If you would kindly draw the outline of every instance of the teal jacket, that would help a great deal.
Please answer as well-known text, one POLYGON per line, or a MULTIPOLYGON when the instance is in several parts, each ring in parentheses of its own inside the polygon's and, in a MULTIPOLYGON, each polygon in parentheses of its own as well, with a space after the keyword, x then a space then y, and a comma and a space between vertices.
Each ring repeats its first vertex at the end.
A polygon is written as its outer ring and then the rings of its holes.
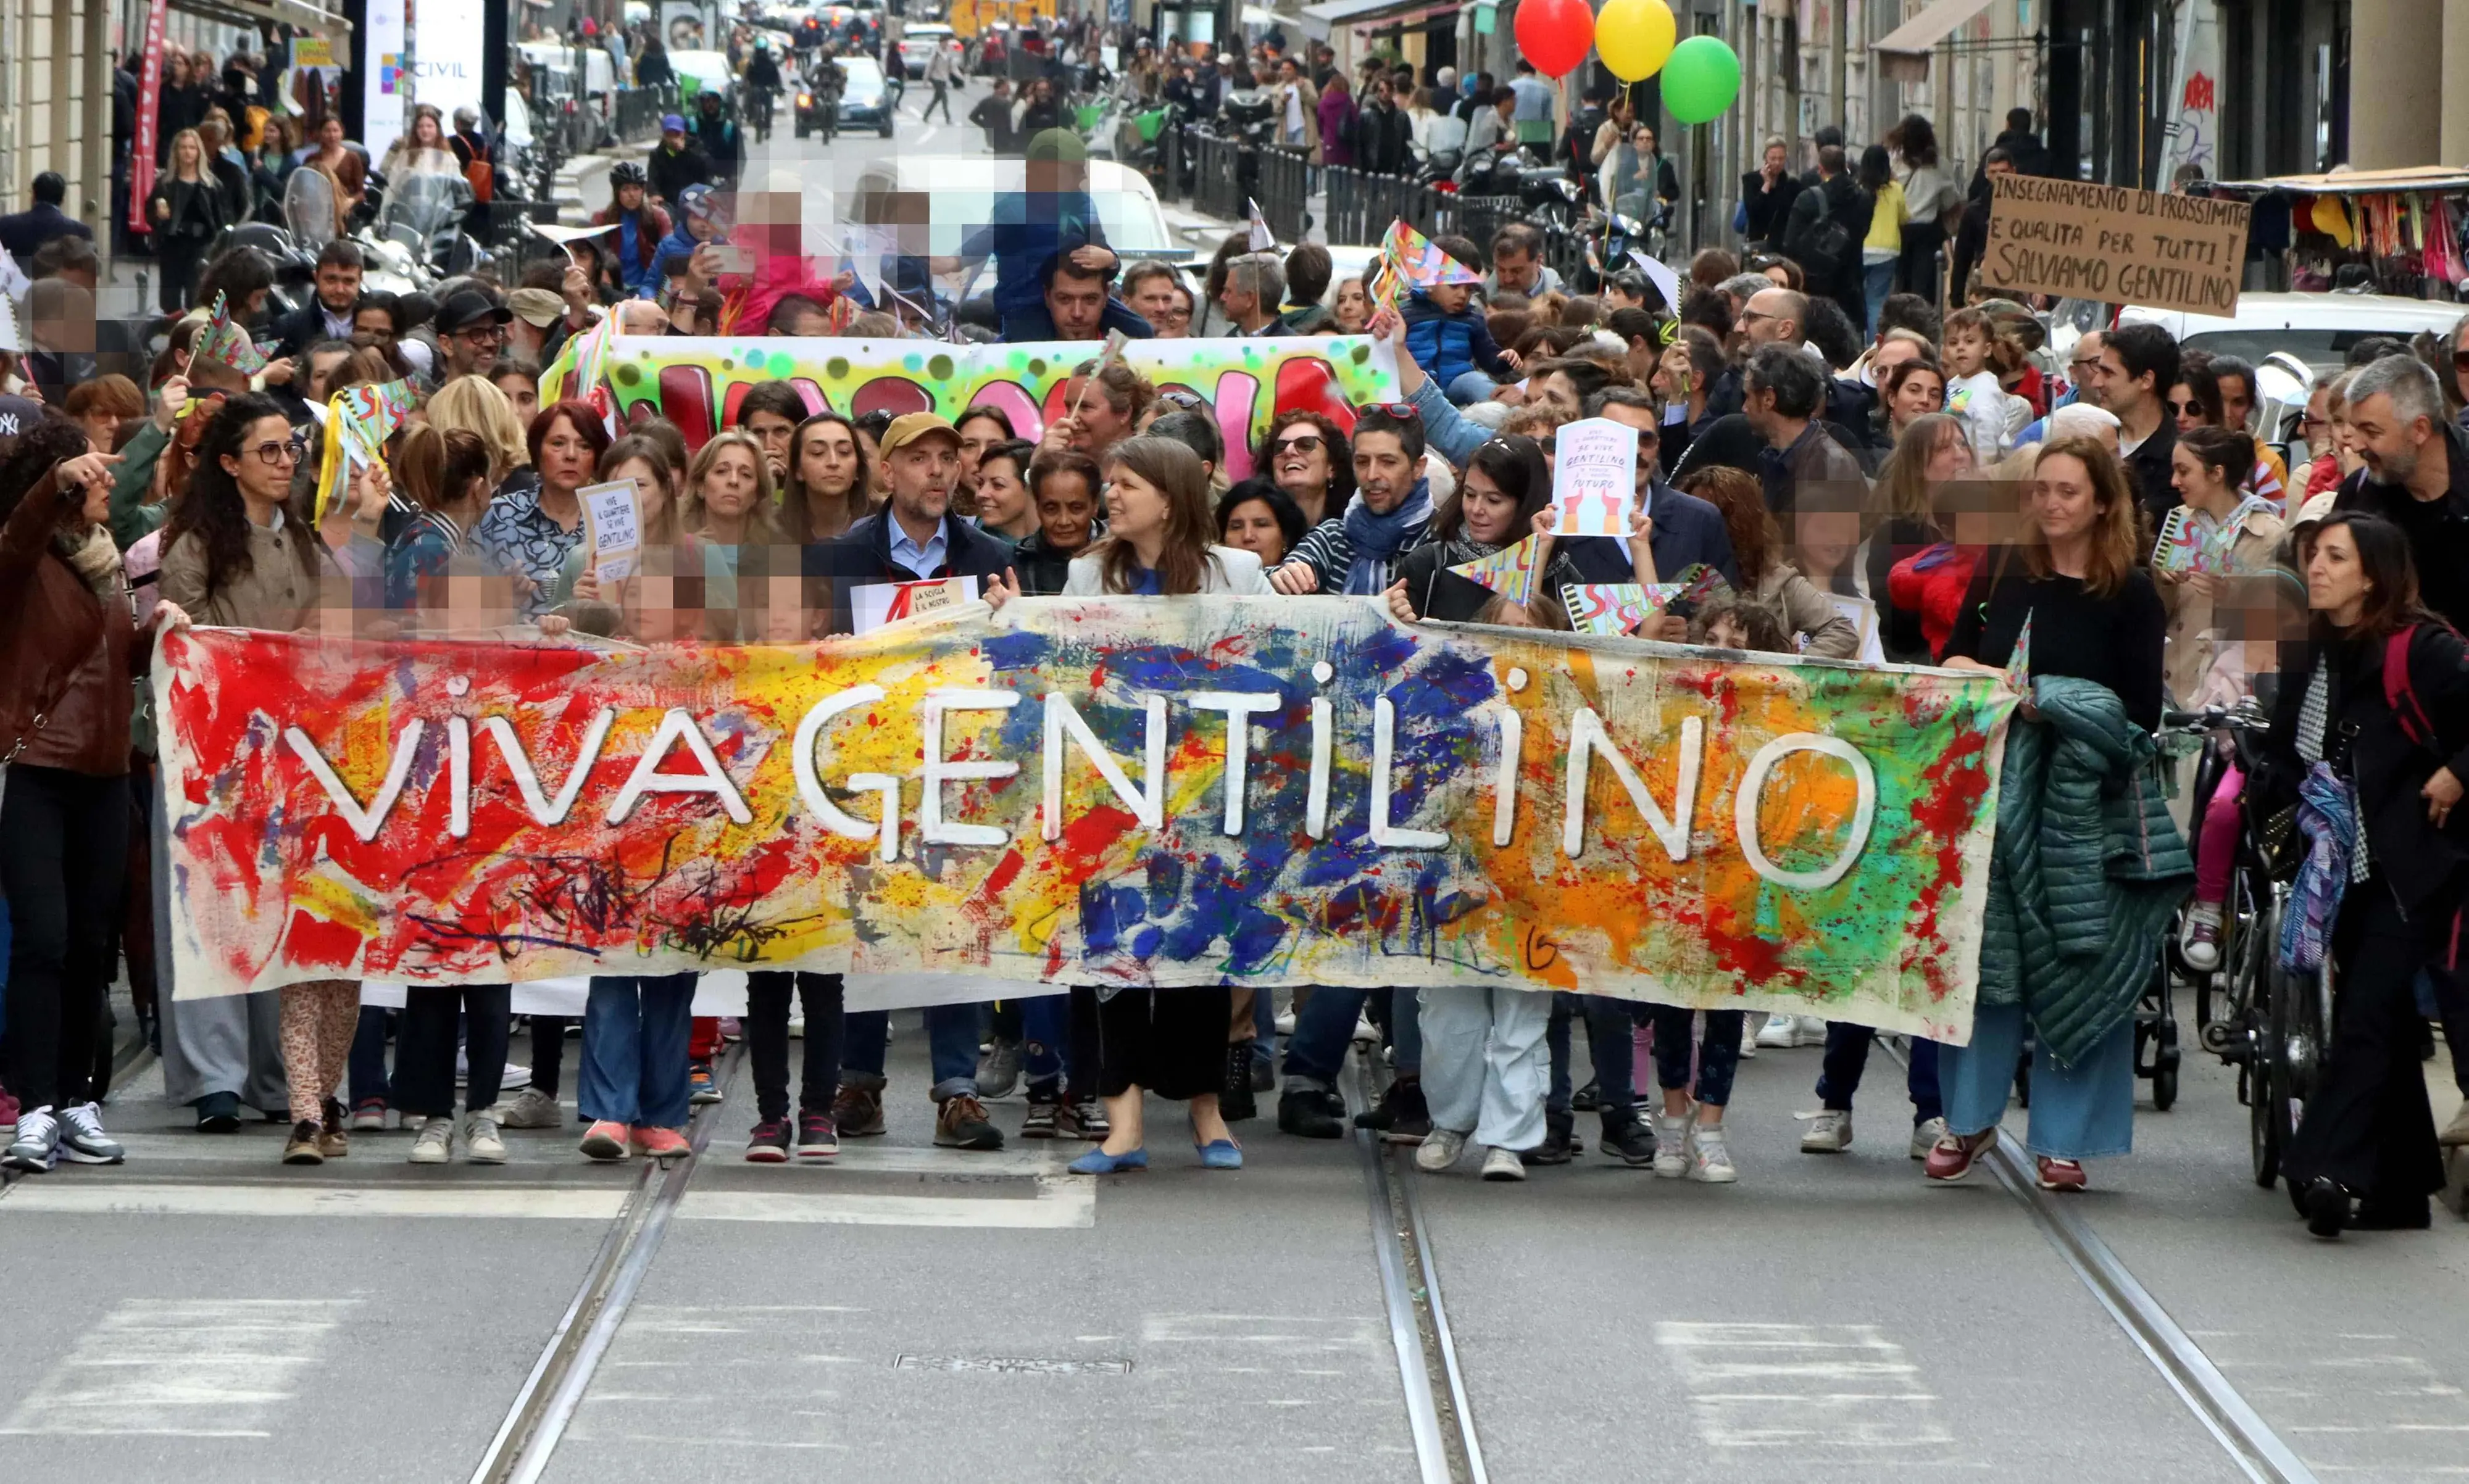
POLYGON ((2170 916, 2192 887, 2193 864, 2163 799, 2154 764, 2155 741, 2129 719, 2117 696, 2097 682, 2049 675, 2033 684, 2040 720, 2013 719, 2005 747, 1979 967, 1978 1000, 1985 1005, 2022 1004, 2041 1041, 2062 1064, 2075 1064, 2131 1013, 2153 972, 2170 916))

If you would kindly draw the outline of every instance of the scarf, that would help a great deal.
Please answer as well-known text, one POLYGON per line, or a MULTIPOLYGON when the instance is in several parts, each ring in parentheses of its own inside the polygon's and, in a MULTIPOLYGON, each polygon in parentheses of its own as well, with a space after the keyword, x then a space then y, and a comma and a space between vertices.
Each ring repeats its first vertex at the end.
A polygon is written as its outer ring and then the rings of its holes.
POLYGON ((124 597, 123 558, 107 528, 98 525, 78 536, 63 532, 54 537, 54 548, 100 600, 107 604, 124 597))
POLYGON ((1373 512, 1359 491, 1352 496, 1343 515, 1342 529, 1351 553, 1343 591, 1350 595, 1378 594, 1388 587, 1393 561, 1420 538, 1433 512, 1426 480, 1419 479, 1408 497, 1387 514, 1373 512))
POLYGON ((2363 838, 2354 790, 2328 764, 2314 762, 2300 787, 2296 824, 2309 845, 2294 887, 2277 949, 2281 969, 2293 975, 2313 974, 2324 961, 2346 886, 2364 878, 2356 867, 2364 862, 2363 838))

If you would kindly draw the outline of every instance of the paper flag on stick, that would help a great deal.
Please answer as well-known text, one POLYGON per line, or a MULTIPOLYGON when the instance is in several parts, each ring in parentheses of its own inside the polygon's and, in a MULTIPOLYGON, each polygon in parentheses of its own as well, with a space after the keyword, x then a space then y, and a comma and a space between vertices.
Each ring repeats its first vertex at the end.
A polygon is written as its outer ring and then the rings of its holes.
POLYGON ((408 379, 386 383, 356 385, 335 395, 329 401, 317 491, 316 519, 320 522, 345 492, 352 474, 358 469, 384 464, 383 444, 405 423, 416 400, 408 379))
POLYGON ((1482 277, 1440 249, 1414 227, 1401 218, 1394 222, 1382 249, 1412 287, 1419 289, 1448 284, 1480 285, 1482 277))
POLYGON ((1535 560, 1539 538, 1530 536, 1518 543, 1467 563, 1446 569, 1478 583, 1514 604, 1524 605, 1533 601, 1538 571, 1535 560))
POLYGON ((2030 667, 2030 646, 2032 627, 2032 612, 2029 609, 2018 634, 2005 674, 2006 682, 2012 690, 2028 697, 2031 693, 2030 667))
POLYGON ((1252 252, 1274 252, 1277 247, 1277 240, 1256 201, 1246 198, 1249 211, 1250 234, 1248 250, 1252 252))
POLYGON ((193 358, 200 356, 244 375, 255 375, 267 365, 265 357, 255 350, 244 331, 228 317, 225 294, 219 292, 211 310, 207 326, 194 344, 193 358))
POLYGON ((13 303, 5 295, 0 295, 0 352, 24 353, 28 348, 24 337, 18 327, 13 303))
POLYGON ((1636 583, 1618 584, 1563 584, 1562 597, 1575 629, 1581 632, 1614 636, 1628 634, 1679 595, 1682 583, 1655 583, 1651 588, 1636 583))
POLYGON ((1640 249, 1631 248, 1628 256, 1663 298, 1667 312, 1677 314, 1680 308, 1680 288, 1677 275, 1672 268, 1640 249))

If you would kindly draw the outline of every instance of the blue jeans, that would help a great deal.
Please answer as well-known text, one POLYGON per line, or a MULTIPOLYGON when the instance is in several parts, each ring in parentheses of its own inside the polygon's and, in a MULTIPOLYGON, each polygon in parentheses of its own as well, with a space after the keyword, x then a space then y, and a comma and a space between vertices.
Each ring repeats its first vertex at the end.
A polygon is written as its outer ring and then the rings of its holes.
MULTIPOLYGON (((2045 1044, 2035 1044, 2026 1148, 2034 1155, 2064 1159, 2122 1155, 2131 1152, 2134 1106, 2134 1024, 2131 1016, 2122 1019, 2077 1066, 2065 1067, 2056 1063, 2045 1044)), ((1958 1135, 1973 1134, 2002 1122, 2027 1028, 2020 1005, 1976 1006, 1970 1045, 1942 1047, 1939 1067, 1950 1130, 1958 1135)))
POLYGON ((1099 1057, 1095 989, 1081 986, 1067 993, 1030 997, 1021 1000, 1025 1046, 1024 1069, 1031 1101, 1056 1101, 1067 1084, 1075 1100, 1096 1096, 1099 1057))
POLYGON ((1479 371, 1469 370, 1453 378, 1445 389, 1445 397, 1453 405, 1464 406, 1489 400, 1497 394, 1499 384, 1491 377, 1479 371))
POLYGON ((1868 338, 1874 341, 1877 334, 1882 302, 1892 292, 1897 270, 1897 260, 1889 259, 1881 263, 1864 264, 1862 274, 1867 324, 1866 331, 1868 338))
MULTIPOLYGON (((1316 987, 1297 1018, 1296 1030, 1288 1039, 1284 1054, 1284 1078, 1327 1092, 1333 1088, 1370 990, 1325 987, 1316 987)), ((1400 993, 1392 992, 1392 1038, 1396 1074, 1420 1076, 1421 1041, 1415 992, 1400 993)))
MULTIPOLYGON (((1727 1107, 1737 1066, 1745 1013, 1735 1010, 1705 1011, 1706 1023, 1702 1039, 1695 1046, 1696 1075, 1694 1096, 1697 1103, 1719 1107, 1727 1107)), ((1696 1012, 1686 1008, 1653 1005, 1653 1048, 1659 1086, 1666 1090, 1687 1089, 1692 1086, 1693 1022, 1696 1012)))
POLYGON ((578 1110, 587 1122, 610 1121, 633 1126, 682 1129, 689 1112, 688 1047, 695 973, 647 976, 593 976, 590 981, 584 1024, 578 1094, 578 1110))
MULTIPOLYGON (((934 1085, 932 1095, 937 1103, 955 1095, 975 1096, 981 1013, 981 1005, 969 1003, 928 1006, 923 1009, 934 1085)), ((889 1028, 888 1011, 849 1013, 844 1018, 842 1083, 879 1091, 884 1084, 889 1028)))
MULTIPOLYGON (((1851 1111, 1876 1033, 1871 1027, 1844 1022, 1829 1023, 1817 1093, 1825 1109, 1851 1111)), ((1915 1126, 1944 1114, 1939 1083, 1939 1043, 1915 1038, 1910 1040, 1906 1084, 1915 1126)))
POLYGON ((348 1062, 350 1097, 355 1106, 371 1102, 390 1105, 393 1100, 385 1058, 385 1045, 390 1011, 378 1007, 361 1008, 348 1062))
POLYGON ((1633 1116, 1635 1104, 1633 1030, 1638 1002, 1610 996, 1558 994, 1547 1039, 1552 1058, 1551 1084, 1545 1107, 1550 1113, 1569 1112, 1572 1097, 1571 1021, 1582 1014, 1588 1028, 1590 1059, 1600 1099, 1599 1107, 1607 1126, 1622 1123, 1633 1116))

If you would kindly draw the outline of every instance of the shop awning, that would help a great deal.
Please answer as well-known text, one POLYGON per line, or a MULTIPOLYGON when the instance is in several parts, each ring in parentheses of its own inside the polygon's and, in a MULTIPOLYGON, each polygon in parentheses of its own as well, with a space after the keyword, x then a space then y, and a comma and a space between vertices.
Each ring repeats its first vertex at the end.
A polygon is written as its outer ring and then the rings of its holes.
POLYGON ((2456 193, 2469 191, 2469 168, 2429 166, 2368 171, 2354 171, 2264 178, 2260 180, 2210 182, 2207 188, 2210 194, 2261 194, 2276 191, 2321 195, 2347 195, 2394 193, 2456 193))
POLYGON ((1933 0, 1922 11, 1872 45, 1885 76, 1896 80, 1917 81, 1927 79, 1929 54, 1958 29, 1987 10, 1993 0, 1933 0))
POLYGON ((1354 28, 1419 22, 1435 15, 1453 14, 1461 8, 1456 0, 1329 0, 1302 7, 1303 29, 1314 39, 1324 39, 1339 25, 1354 28))
POLYGON ((253 29, 262 21, 269 21, 325 36, 338 43, 347 42, 352 33, 352 24, 341 15, 303 0, 168 0, 172 8, 228 24, 253 29))

